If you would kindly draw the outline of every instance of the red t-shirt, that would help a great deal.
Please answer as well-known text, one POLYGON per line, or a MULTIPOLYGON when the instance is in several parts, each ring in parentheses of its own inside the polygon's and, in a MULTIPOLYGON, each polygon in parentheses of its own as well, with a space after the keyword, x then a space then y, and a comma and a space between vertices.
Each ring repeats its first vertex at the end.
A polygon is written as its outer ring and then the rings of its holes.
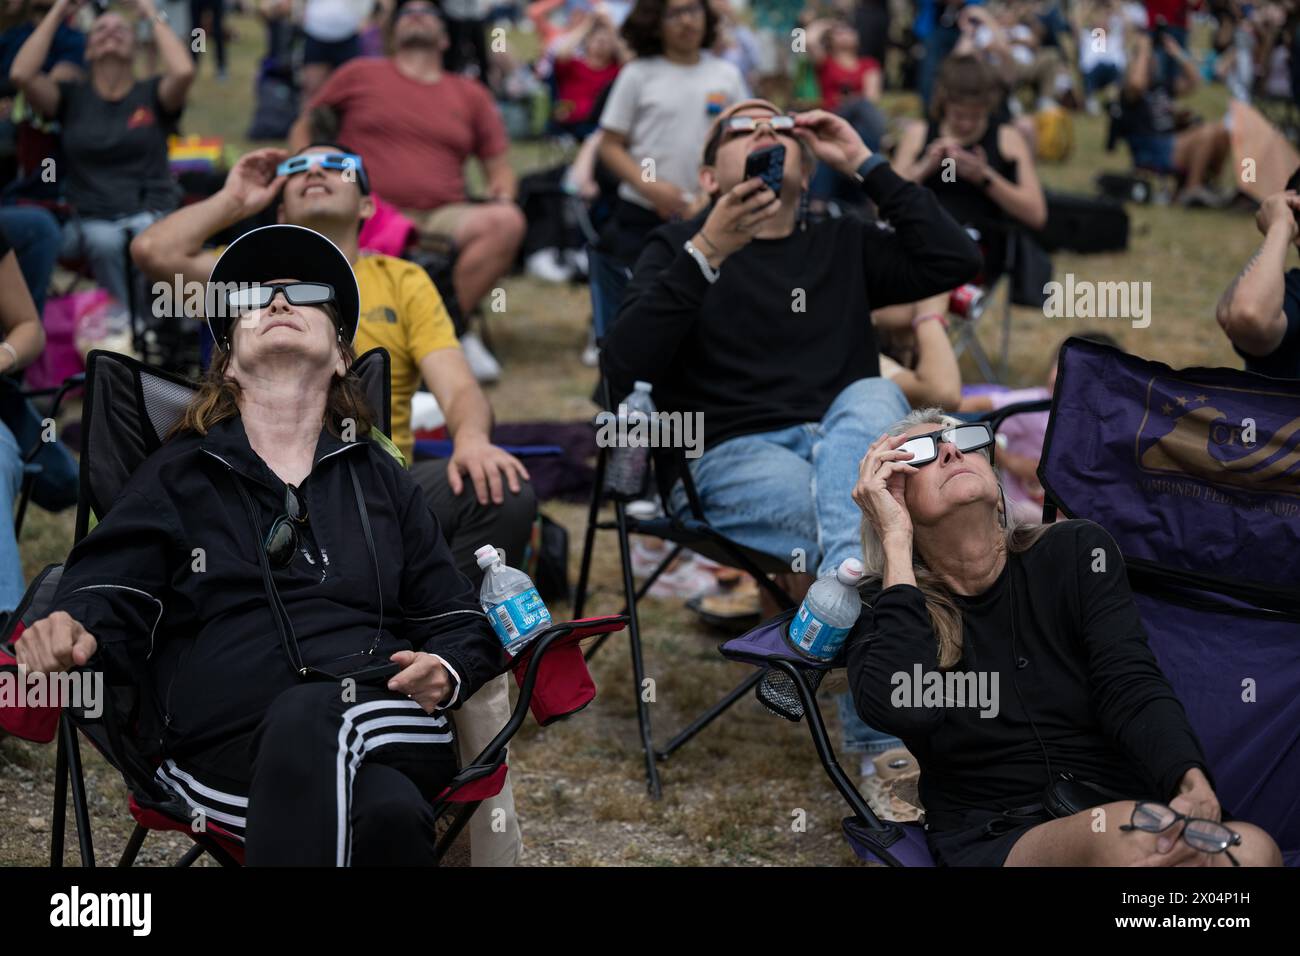
POLYGON ((833 58, 828 56, 822 62, 818 70, 818 79, 823 109, 834 111, 846 96, 858 96, 862 94, 865 78, 871 73, 880 70, 879 62, 871 57, 859 57, 855 65, 851 68, 843 66, 833 58))
POLYGON ((375 191, 398 208, 430 209, 465 200, 464 163, 471 156, 486 160, 504 153, 509 145, 504 125, 489 91, 477 81, 445 72, 436 83, 425 83, 403 76, 387 58, 360 58, 349 61, 334 72, 307 107, 330 106, 340 117, 338 140, 360 153, 375 191))
POLYGON ((1148 15, 1148 29, 1154 29, 1158 24, 1158 18, 1162 17, 1166 25, 1178 28, 1186 28, 1189 4, 1187 0, 1146 0, 1145 4, 1148 15))
POLYGON ((577 123, 589 120, 598 96, 613 82, 619 71, 620 66, 616 61, 598 71, 577 56, 555 62, 555 67, 558 107, 560 103, 567 104, 567 111, 556 117, 565 123, 577 123))

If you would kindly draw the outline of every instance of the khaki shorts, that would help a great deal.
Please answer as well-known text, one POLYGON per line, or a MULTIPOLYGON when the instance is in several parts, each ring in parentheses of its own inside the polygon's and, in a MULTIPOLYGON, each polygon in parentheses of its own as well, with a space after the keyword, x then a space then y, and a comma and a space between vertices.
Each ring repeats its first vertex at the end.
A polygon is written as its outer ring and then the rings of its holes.
POLYGON ((447 204, 432 210, 400 209, 401 214, 413 222, 422 237, 439 236, 454 237, 465 217, 472 212, 485 208, 484 204, 467 202, 447 204))

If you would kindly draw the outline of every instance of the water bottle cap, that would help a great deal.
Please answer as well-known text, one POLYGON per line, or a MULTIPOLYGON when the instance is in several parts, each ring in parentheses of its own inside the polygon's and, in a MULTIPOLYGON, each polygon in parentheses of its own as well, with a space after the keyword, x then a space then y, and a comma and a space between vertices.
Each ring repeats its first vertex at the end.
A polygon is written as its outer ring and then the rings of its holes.
POLYGON ((634 381, 634 390, 648 393, 652 391, 652 384, 641 380, 634 381))
POLYGON ((836 575, 840 583, 850 586, 856 586, 863 576, 863 566, 860 560, 853 558, 848 558, 843 561, 837 570, 836 575))
POLYGON ((475 556, 478 567, 482 569, 488 568, 499 560, 499 555, 495 547, 490 545, 485 545, 475 550, 475 556))

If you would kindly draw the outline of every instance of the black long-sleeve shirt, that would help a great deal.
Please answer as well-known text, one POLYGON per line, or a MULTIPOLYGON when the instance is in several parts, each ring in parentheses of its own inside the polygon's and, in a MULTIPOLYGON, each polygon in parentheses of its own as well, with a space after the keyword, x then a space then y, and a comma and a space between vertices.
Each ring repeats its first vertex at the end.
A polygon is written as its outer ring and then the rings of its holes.
POLYGON ((639 259, 616 321, 604 342, 603 361, 617 400, 630 392, 636 379, 653 383, 656 405, 664 410, 703 413, 705 449, 726 439, 820 420, 840 391, 858 379, 879 375, 878 351, 869 313, 876 307, 918 300, 961 285, 981 269, 979 249, 929 192, 880 165, 867 176, 862 188, 894 231, 853 217, 827 220, 777 240, 756 239, 722 262, 718 282, 710 284, 683 245, 704 222, 704 214, 692 221, 663 226, 652 233, 639 259))
POLYGON ((1049 777, 1034 732, 1035 725, 1056 774, 1062 771, 1136 798, 1172 799, 1185 772, 1194 766, 1209 772, 1202 750, 1182 707, 1151 652, 1133 600, 1119 549, 1103 528, 1077 519, 1054 525, 1027 552, 1011 557, 997 581, 982 595, 957 598, 964 624, 962 657, 953 670, 997 676, 998 715, 981 718, 979 707, 919 706, 896 675, 906 674, 909 691, 918 664, 923 674, 938 671, 938 647, 921 591, 908 585, 889 587, 870 599, 849 639, 847 657, 850 682, 858 711, 869 725, 899 735, 921 766, 920 794, 930 825, 940 830, 961 827, 962 812, 974 809, 1009 809, 1038 802, 1049 777))

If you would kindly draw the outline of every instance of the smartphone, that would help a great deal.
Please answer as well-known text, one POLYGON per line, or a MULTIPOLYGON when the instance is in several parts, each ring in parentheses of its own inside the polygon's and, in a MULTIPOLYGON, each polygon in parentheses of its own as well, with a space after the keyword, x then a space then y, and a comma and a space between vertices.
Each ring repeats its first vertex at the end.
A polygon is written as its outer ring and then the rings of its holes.
POLYGON ((743 178, 747 180, 756 176, 761 177, 765 185, 779 197, 782 188, 785 153, 786 149, 784 145, 779 143, 753 152, 747 156, 743 178))

